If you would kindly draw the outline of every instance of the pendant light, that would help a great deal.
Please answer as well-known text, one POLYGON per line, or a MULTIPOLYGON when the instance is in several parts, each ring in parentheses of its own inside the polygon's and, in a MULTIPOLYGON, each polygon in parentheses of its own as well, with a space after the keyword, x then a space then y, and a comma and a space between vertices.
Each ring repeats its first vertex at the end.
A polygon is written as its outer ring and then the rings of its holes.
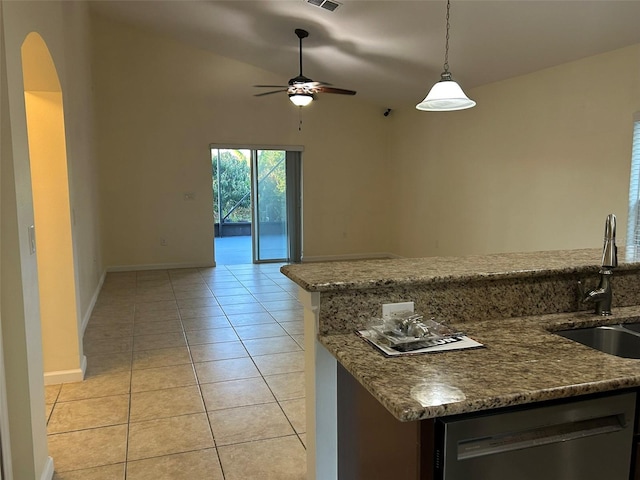
POLYGON ((422 102, 416 105, 416 109, 424 111, 451 111, 467 109, 475 106, 476 102, 468 98, 458 84, 452 78, 449 68, 448 60, 450 19, 450 0, 447 0, 446 25, 446 39, 444 69, 441 75, 441 79, 432 87, 428 94, 422 102))

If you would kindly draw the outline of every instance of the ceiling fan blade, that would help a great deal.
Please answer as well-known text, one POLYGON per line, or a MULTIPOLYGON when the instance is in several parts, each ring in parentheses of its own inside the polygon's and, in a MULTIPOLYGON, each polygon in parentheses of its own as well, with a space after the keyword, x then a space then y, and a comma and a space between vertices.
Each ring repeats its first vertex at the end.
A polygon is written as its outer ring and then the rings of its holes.
POLYGON ((282 90, 278 90, 267 92, 257 94, 253 95, 257 97, 269 95, 282 92, 285 92, 289 89, 280 89, 282 90))
POLYGON ((355 95, 356 91, 338 88, 321 86, 315 89, 316 92, 325 93, 339 94, 348 95, 355 95))
POLYGON ((286 88, 289 86, 285 85, 253 85, 253 87, 263 88, 286 88))

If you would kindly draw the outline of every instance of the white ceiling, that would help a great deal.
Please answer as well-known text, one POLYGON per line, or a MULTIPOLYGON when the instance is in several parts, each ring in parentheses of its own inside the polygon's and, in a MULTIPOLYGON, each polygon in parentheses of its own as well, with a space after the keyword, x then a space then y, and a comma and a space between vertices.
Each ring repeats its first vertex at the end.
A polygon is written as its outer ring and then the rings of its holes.
MULTIPOLYGON (((444 57, 446 0, 340 0, 341 6, 334 13, 309 4, 305 0, 215 1, 174 0, 168 1, 105 0, 89 2, 96 11, 175 38, 221 55, 247 63, 281 75, 283 84, 298 74, 298 39, 294 33, 294 28, 305 28, 311 35, 303 41, 303 69, 306 76, 338 87, 357 90, 359 95, 383 107, 398 108, 414 105, 423 99, 431 85, 440 78, 444 57)), ((452 0, 449 63, 452 74, 465 90, 474 87, 640 42, 640 0, 452 0)), ((247 85, 265 83, 261 78, 246 78, 247 85)))

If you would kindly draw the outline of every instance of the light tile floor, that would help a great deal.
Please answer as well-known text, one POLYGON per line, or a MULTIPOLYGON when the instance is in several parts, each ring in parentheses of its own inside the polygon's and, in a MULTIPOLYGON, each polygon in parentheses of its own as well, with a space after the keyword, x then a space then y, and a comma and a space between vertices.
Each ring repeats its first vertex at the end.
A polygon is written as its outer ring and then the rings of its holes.
POLYGON ((84 336, 84 351, 89 362, 85 382, 46 386, 49 449, 56 468, 55 480, 270 480, 304 479, 306 470, 302 308, 296 299, 297 287, 279 272, 279 264, 229 265, 211 268, 108 273, 84 336))

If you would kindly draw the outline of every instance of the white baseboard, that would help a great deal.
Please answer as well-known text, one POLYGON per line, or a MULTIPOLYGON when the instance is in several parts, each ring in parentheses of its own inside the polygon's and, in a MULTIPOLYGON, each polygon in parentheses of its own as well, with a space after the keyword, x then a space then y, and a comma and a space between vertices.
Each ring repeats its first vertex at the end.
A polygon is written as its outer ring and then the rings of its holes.
POLYGON ((54 475, 54 463, 53 458, 49 456, 47 459, 45 466, 40 477, 40 480, 52 480, 54 475))
POLYGON ((54 385, 63 383, 78 382, 83 381, 86 370, 87 361, 85 356, 83 355, 80 368, 74 369, 49 372, 44 372, 44 385, 54 385))
POLYGON ((106 275, 106 271, 103 271, 93 295, 88 308, 83 317, 81 326, 80 331, 80 338, 84 338, 84 333, 91 316, 99 295, 105 279, 106 275))
POLYGON ((381 259, 404 258, 395 254, 383 252, 379 252, 377 253, 356 254, 336 255, 314 256, 305 256, 301 259, 303 263, 317 262, 340 261, 360 260, 375 259, 381 259))
POLYGON ((152 270, 177 269, 186 268, 206 268, 215 267, 215 262, 211 263, 183 263, 161 264, 126 265, 120 266, 111 266, 106 269, 107 272, 125 272, 129 271, 152 270))

